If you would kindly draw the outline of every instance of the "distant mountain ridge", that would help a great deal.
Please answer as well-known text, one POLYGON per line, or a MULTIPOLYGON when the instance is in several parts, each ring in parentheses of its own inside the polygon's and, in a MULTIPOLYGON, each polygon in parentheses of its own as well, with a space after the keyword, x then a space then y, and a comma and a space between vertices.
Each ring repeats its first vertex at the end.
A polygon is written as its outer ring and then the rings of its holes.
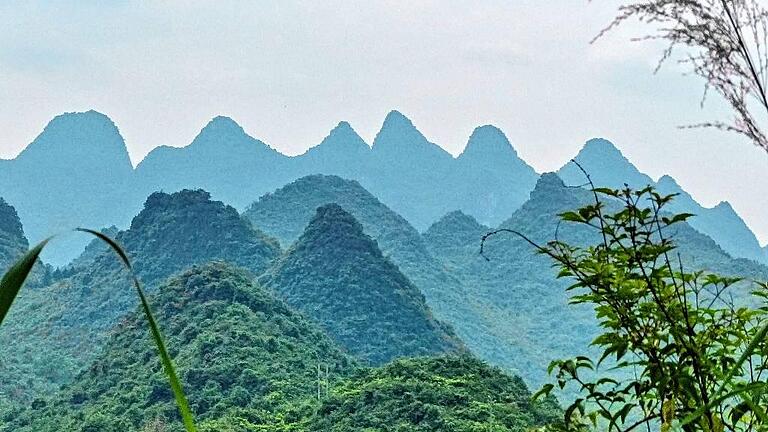
MULTIPOLYGON (((90 110, 83 113, 67 113, 53 119, 41 134, 14 160, 0 160, 0 193, 17 209, 31 242, 35 243, 50 234, 77 226, 125 228, 151 192, 201 188, 209 191, 213 197, 242 210, 262 195, 303 176, 314 174, 337 175, 355 180, 422 232, 449 211, 460 210, 489 226, 497 225, 523 204, 539 176, 517 153, 502 131, 489 124, 474 130, 463 152, 455 158, 421 133, 411 120, 398 111, 390 111, 370 147, 348 123, 341 121, 321 143, 298 156, 288 157, 248 134, 231 117, 214 117, 186 147, 156 147, 133 169, 123 139, 114 123, 105 115, 90 110)), ((702 216, 696 228, 712 237, 734 256, 764 261, 765 254, 749 229, 735 213, 726 209, 705 209, 690 199, 690 209, 702 216), (726 227, 720 235, 715 227, 726 227)), ((610 185, 656 183, 638 170, 607 140, 596 139, 588 142, 577 157, 590 167, 596 182, 610 185)), ((44 258, 55 265, 67 264, 85 247, 86 239, 72 237, 58 242, 45 252, 44 258)), ((583 183, 583 177, 574 167, 566 165, 559 173, 568 182, 583 183)))

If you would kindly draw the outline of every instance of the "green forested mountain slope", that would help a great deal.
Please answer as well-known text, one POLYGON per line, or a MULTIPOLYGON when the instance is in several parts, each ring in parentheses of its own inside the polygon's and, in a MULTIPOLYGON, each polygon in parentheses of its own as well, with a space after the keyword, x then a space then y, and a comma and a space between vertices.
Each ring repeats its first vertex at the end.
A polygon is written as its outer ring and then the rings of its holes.
MULTIPOLYGON (((253 280, 248 273, 223 263, 212 263, 192 268, 162 285, 151 302, 198 421, 226 418, 229 423, 261 425, 270 430, 282 423, 299 421, 303 404, 310 403, 317 392, 317 366, 321 366, 323 377, 335 382, 355 368, 355 361, 343 354, 323 332, 253 280)), ((182 426, 171 392, 146 326, 144 314, 137 309, 126 317, 112 333, 103 350, 91 365, 55 396, 35 400, 29 409, 17 411, 0 420, 0 431, 17 432, 82 432, 180 431, 182 426)))
MULTIPOLYGON (((541 384, 546 376, 546 367, 551 360, 584 353, 595 334, 596 327, 593 311, 583 306, 568 305, 565 289, 570 283, 566 280, 557 280, 549 258, 537 254, 525 241, 510 234, 503 234, 490 238, 485 247, 486 259, 479 255, 480 236, 489 230, 468 216, 453 212, 431 227, 424 235, 432 253, 471 291, 467 294, 482 304, 480 315, 465 318, 488 324, 489 331, 505 342, 499 345, 468 344, 480 357, 518 373, 534 386, 541 384)), ((578 244, 594 243, 598 240, 595 232, 565 223, 558 228, 558 214, 592 202, 592 194, 584 189, 566 187, 555 174, 543 174, 529 200, 504 223, 502 227, 518 230, 537 242, 544 243, 553 239, 556 233, 561 240, 578 244)), ((690 268, 705 269, 726 274, 768 279, 768 269, 750 260, 732 258, 720 249, 715 242, 684 223, 669 233, 679 245, 683 262, 690 268)))
POLYGON ((297 180, 271 193, 265 195, 247 209, 244 215, 268 234, 277 238, 286 246, 296 241, 315 214, 317 208, 328 203, 337 203, 362 224, 364 232, 375 240, 384 255, 388 257, 413 284, 424 293, 428 304, 437 318, 452 325, 462 340, 468 342, 472 340, 490 347, 501 342, 488 332, 483 324, 477 321, 466 321, 464 317, 478 315, 474 299, 466 294, 466 289, 458 279, 446 272, 444 266, 431 255, 419 233, 405 219, 383 204, 356 181, 343 179, 337 176, 311 175, 297 180))
POLYGON ((363 232, 362 225, 337 204, 328 204, 318 208, 304 232, 282 258, 260 279, 262 283, 277 290, 288 303, 314 319, 333 337, 351 353, 373 364, 380 364, 399 357, 430 355, 461 350, 463 345, 454 334, 450 327, 434 319, 421 292, 380 251, 375 241, 363 232))
MULTIPOLYGON (((29 246, 28 242, 24 234, 23 228, 15 209, 0 198, 0 275, 4 274, 16 260, 22 256, 29 246)), ((0 367, 3 371, 0 383, 0 413, 17 400, 27 384, 29 377, 39 372, 34 370, 31 366, 20 362, 16 363, 11 361, 7 363, 0 363, 0 367), (11 386, 6 383, 18 383, 11 386)), ((41 283, 45 283, 49 275, 49 268, 38 263, 35 267, 26 284, 26 290, 22 291, 22 296, 26 296, 27 291, 38 289, 41 283)), ((8 346, 4 344, 2 352, 8 350, 8 346)), ((18 341, 12 340, 8 343, 18 343, 18 341)), ((17 301, 17 305, 22 301, 17 301)))
POLYGON ((311 418, 309 429, 315 431, 342 432, 365 431, 447 431, 458 432, 491 431, 526 431, 536 426, 557 421, 559 409, 552 400, 532 404, 528 389, 520 378, 510 376, 471 357, 445 357, 400 360, 377 369, 364 369, 332 388, 329 395, 323 402, 316 415, 311 418))
MULTIPOLYGON (((191 268, 162 285, 150 300, 202 432, 291 431, 295 432, 412 431, 522 431, 558 419, 559 409, 552 400, 533 404, 524 382, 469 356, 450 356, 399 360, 378 368, 360 368, 355 360, 344 354, 324 332, 260 285, 246 272, 219 261, 191 268)), ((93 363, 60 391, 34 401, 26 408, 13 410, 0 418, 0 432, 180 432, 183 428, 141 311, 136 309, 120 322, 93 363)))
MULTIPOLYGON (((112 251, 101 250, 90 260, 77 261, 77 266, 57 273, 59 277, 44 287, 26 290, 14 306, 0 333, 0 343, 4 348, 0 355, 0 393, 13 395, 22 401, 67 382, 98 353, 100 345, 107 333, 123 314, 133 309, 138 301, 125 271, 112 251), (27 373, 21 380, 15 369, 23 365, 27 373)), ((280 252, 277 242, 267 237, 239 215, 235 209, 210 199, 205 191, 184 191, 172 194, 155 193, 147 199, 143 210, 134 218, 130 229, 116 234, 117 241, 122 244, 132 260, 137 273, 150 291, 163 279, 191 265, 219 259, 239 265, 256 273, 261 273, 280 252)))

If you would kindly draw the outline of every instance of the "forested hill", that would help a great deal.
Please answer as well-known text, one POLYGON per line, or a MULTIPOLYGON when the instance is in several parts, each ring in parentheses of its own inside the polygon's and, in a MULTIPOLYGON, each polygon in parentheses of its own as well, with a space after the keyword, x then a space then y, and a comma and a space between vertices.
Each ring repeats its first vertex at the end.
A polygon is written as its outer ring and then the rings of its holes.
MULTIPOLYGON (((469 356, 451 356, 400 360, 379 368, 363 368, 343 352, 319 328, 259 285, 248 273, 223 263, 211 263, 191 268, 162 285, 150 301, 160 323, 201 431, 206 432, 253 432, 260 431, 291 432, 387 430, 475 432, 480 429, 504 432, 517 432, 558 420, 561 411, 553 400, 534 403, 524 382, 469 356)), ((95 358, 92 364, 59 392, 36 399, 25 408, 17 408, 0 419, 0 432, 145 432, 150 431, 181 432, 183 428, 155 348, 148 335, 143 314, 138 309, 130 313, 111 334, 102 353, 95 358)))
MULTIPOLYGON (((267 430, 300 417, 303 399, 311 399, 317 392, 317 366, 329 380, 338 381, 355 367, 355 361, 346 356, 322 331, 258 284, 246 272, 222 263, 213 263, 192 268, 162 285, 151 302, 163 331, 198 421, 227 418, 234 423, 260 425, 267 430)), ((182 427, 174 400, 147 329, 143 313, 137 308, 124 319, 109 338, 103 351, 84 372, 56 395, 35 400, 29 407, 12 413, 0 428, 2 432, 90 431, 97 432, 181 431, 182 427)))
POLYGON ((318 208, 315 215, 297 241, 266 275, 261 278, 262 283, 277 290, 289 304, 316 320, 332 336, 351 353, 373 364, 380 364, 399 357, 409 357, 461 351, 464 346, 450 327, 436 320, 426 304, 423 294, 380 251, 375 241, 365 234, 361 225, 353 216, 336 204, 328 204, 318 208))
MULTIPOLYGON (((113 251, 100 248, 91 259, 78 260, 77 265, 58 273, 48 285, 27 291, 15 304, 0 334, 0 343, 6 348, 0 353, 0 393, 13 395, 20 402, 69 380, 96 355, 105 336, 122 315, 133 309, 138 301, 126 273, 113 251)), ((239 265, 259 274, 281 253, 277 242, 255 229, 232 208, 211 199, 205 191, 183 191, 174 194, 156 193, 147 198, 144 209, 134 218, 130 229, 117 233, 116 238, 131 258, 137 273, 151 292, 161 280, 192 265, 218 259, 239 265)))
POLYGON ((431 255, 417 230, 401 216, 385 205, 357 182, 327 175, 313 175, 304 177, 262 197, 248 208, 244 215, 267 233, 281 240, 284 245, 290 245, 299 237, 314 215, 318 207, 330 203, 338 204, 360 222, 364 232, 376 241, 380 249, 425 296, 428 304, 437 318, 452 325, 461 339, 471 345, 502 346, 502 340, 490 332, 482 320, 466 320, 467 317, 483 316, 482 307, 469 293, 457 277, 448 273, 442 264, 431 255))
POLYGON ((380 368, 363 370, 332 388, 329 395, 310 422, 310 430, 348 432, 365 430, 380 431, 414 431, 418 432, 445 431, 467 432, 474 431, 527 431, 542 425, 557 422, 562 415, 554 400, 534 403, 524 382, 518 377, 512 377, 471 357, 446 357, 442 358, 400 360, 380 368))

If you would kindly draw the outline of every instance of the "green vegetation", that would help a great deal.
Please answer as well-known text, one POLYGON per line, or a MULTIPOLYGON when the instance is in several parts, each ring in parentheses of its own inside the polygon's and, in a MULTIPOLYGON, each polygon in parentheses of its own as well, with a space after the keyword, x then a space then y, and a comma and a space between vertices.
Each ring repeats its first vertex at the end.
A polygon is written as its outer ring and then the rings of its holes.
POLYGON ((446 431, 459 432, 482 431, 527 431, 534 427, 556 421, 561 412, 556 403, 551 399, 540 402, 532 402, 530 393, 520 378, 510 376, 472 357, 444 357, 440 358, 399 360, 381 368, 363 370, 333 388, 309 423, 312 431, 346 432, 359 431, 446 431))
MULTIPOLYGON (((220 262, 192 268, 164 284, 150 300, 191 404, 203 432, 298 431, 478 431, 521 431, 554 421, 561 413, 553 399, 534 403, 524 382, 467 355, 400 360, 379 368, 360 368, 353 359, 344 354, 322 331, 254 281, 247 272, 220 262)), ((71 383, 52 396, 35 399, 28 408, 15 410, 0 417, 0 431, 28 432, 67 431, 94 432, 174 432, 183 430, 155 351, 149 339, 140 309, 128 315, 111 335, 101 355, 71 383)))
POLYGON ((321 326, 352 354, 374 364, 380 364, 398 357, 427 355, 461 350, 463 345, 454 334, 452 329, 434 319, 421 293, 380 251, 375 241, 363 233, 362 225, 337 204, 329 204, 319 208, 300 238, 277 263, 274 268, 261 277, 262 283, 277 290, 289 304, 316 320, 321 326))
POLYGON ((15 261, 25 253, 29 246, 28 242, 24 234, 21 223, 15 209, 0 198, 0 273, 4 273, 15 261))
MULTIPOLYGON (((509 235, 491 237, 485 246, 485 258, 479 255, 479 233, 491 231, 470 218, 459 213, 453 213, 431 227, 424 235, 431 252, 442 261, 448 271, 461 280, 468 291, 467 297, 473 298, 480 304, 475 315, 466 315, 464 320, 484 325, 488 332, 504 342, 490 345, 469 336, 461 335, 470 349, 483 359, 521 376, 534 388, 548 382, 546 369, 551 359, 566 358, 581 354, 595 355, 600 353, 596 348, 586 348, 600 332, 592 308, 587 305, 571 305, 566 290, 571 281, 556 278, 557 272, 547 257, 535 254, 535 250, 522 239, 509 235)), ((585 189, 566 187, 555 174, 543 174, 532 194, 531 198, 500 227, 520 231, 538 244, 545 244, 556 236, 559 240, 582 246, 593 244, 600 239, 599 234, 583 226, 559 223, 559 214, 595 202, 591 192, 585 189)), ((757 279, 768 279, 768 268, 746 259, 733 259, 708 238, 685 223, 670 227, 669 235, 678 244, 682 260, 690 270, 706 270, 728 276, 740 276, 757 279)), ((734 289, 744 301, 750 300, 749 288, 741 284, 734 289)), ((613 203, 611 208, 620 208, 619 203, 613 203)))
MULTIPOLYGON (((163 371, 167 377, 180 414, 187 432, 196 432, 192 415, 186 398, 159 328, 149 305, 143 289, 133 270, 131 263, 125 252, 115 241, 104 234, 92 230, 80 228, 76 230, 88 233, 105 242, 118 256, 121 262, 130 273, 133 285, 140 300, 143 315, 146 320, 162 364, 163 371)), ((4 321, 21 289, 25 284, 39 258, 42 251, 51 239, 46 239, 28 251, 7 270, 0 281, 0 325, 4 321)), ((6 409, 11 407, 2 406, 1 408, 6 409)))
MULTIPOLYGON (((564 430, 603 430, 624 432, 639 428, 657 428, 667 432, 674 427, 687 431, 764 431, 768 421, 764 408, 766 401, 764 372, 768 369, 766 362, 768 352, 766 308, 753 309, 737 285, 738 280, 708 272, 686 270, 671 236, 683 232, 679 227, 693 214, 672 214, 666 211, 675 195, 660 195, 651 187, 636 191, 626 187, 622 189, 594 189, 594 203, 560 214, 564 226, 577 225, 596 233, 599 239, 588 245, 574 244, 556 239, 542 245, 531 242, 540 253, 552 259, 559 270, 558 277, 570 280, 571 303, 591 306, 600 325, 599 333, 591 344, 599 350, 599 354, 554 361, 551 366, 559 387, 574 386, 580 397, 565 410, 564 430), (615 366, 607 371, 596 369, 608 359, 615 366)), ((753 299, 762 303, 768 298, 768 284, 757 284, 753 299)), ((555 386, 548 383, 541 393, 547 395, 555 386)), ((511 231, 525 240, 525 235, 511 231)))
MULTIPOLYGON (((265 195, 247 209, 244 215, 265 232, 279 239, 284 246, 288 246, 297 240, 315 214, 317 208, 329 203, 336 203, 361 223, 364 233, 375 239, 379 248, 424 295, 429 306, 436 318, 451 325, 462 340, 471 346, 501 347, 507 342, 488 330, 489 326, 481 321, 466 317, 482 316, 482 307, 468 289, 455 276, 448 273, 444 265, 432 256, 418 231, 403 218, 385 205, 355 181, 343 179, 337 176, 311 175, 297 180, 272 193, 265 195)), ((476 256, 479 235, 472 239, 473 252, 476 256)), ((492 358, 483 356, 487 360, 492 358)))
MULTIPOLYGON (((246 272, 219 262, 190 269, 162 286, 151 301, 196 417, 201 420, 229 417, 245 424, 271 424, 292 420, 292 413, 301 407, 300 401, 317 394, 317 366, 334 381, 354 368, 354 361, 345 355, 316 327, 256 283, 246 272)), ((103 351, 86 370, 54 396, 33 401, 30 408, 8 414, 0 427, 1 431, 79 431, 120 432, 149 430, 150 425, 165 425, 167 431, 181 430, 182 425, 154 347, 149 339, 143 314, 137 310, 126 317, 110 337, 103 351)))

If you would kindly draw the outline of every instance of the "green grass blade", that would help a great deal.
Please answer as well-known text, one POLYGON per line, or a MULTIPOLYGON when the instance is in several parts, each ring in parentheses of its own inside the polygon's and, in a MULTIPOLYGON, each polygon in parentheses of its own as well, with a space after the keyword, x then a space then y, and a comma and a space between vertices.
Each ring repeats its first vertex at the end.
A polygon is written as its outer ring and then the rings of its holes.
POLYGON ((0 325, 3 322, 19 292, 31 271, 41 252, 50 239, 44 240, 31 249, 8 270, 0 281, 0 325))
MULTIPOLYGON (((77 231, 88 233, 107 243, 119 257, 126 268, 130 271, 134 286, 139 297, 143 311, 148 321, 152 337, 159 352, 164 369, 168 377, 170 385, 175 397, 177 405, 187 432, 196 432, 194 421, 188 402, 161 333, 139 281, 133 270, 130 260, 122 247, 109 237, 100 232, 78 227, 77 231)), ((0 325, 4 319, 43 249, 50 240, 49 237, 31 249, 10 268, 0 281, 0 325)))

